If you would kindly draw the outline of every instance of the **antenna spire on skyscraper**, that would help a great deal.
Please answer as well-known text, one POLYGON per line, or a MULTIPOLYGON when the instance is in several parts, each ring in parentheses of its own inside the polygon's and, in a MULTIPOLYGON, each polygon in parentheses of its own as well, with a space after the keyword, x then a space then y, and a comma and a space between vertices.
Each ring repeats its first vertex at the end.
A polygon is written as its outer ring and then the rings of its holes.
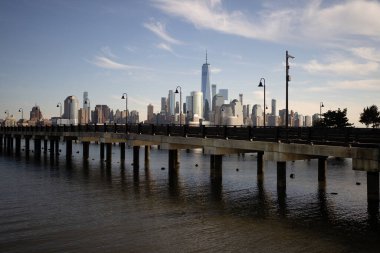
POLYGON ((207 63, 207 48, 206 50, 206 65, 207 63))

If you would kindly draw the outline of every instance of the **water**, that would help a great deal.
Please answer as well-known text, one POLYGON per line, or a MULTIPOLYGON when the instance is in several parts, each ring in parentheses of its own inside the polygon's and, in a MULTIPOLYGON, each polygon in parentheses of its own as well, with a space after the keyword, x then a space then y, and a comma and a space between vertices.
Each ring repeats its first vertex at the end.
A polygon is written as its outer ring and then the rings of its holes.
POLYGON ((126 162, 120 163, 119 147, 113 146, 113 160, 110 166, 99 160, 99 145, 90 145, 90 158, 87 163, 82 160, 81 144, 74 144, 72 162, 66 162, 63 152, 58 160, 51 161, 49 155, 36 162, 33 155, 17 157, 0 153, 0 252, 222 252, 379 252, 380 242, 379 208, 378 203, 368 205, 366 191, 366 173, 351 170, 351 160, 328 159, 327 184, 318 185, 317 160, 288 162, 286 191, 278 190, 276 184, 276 162, 265 162, 263 180, 256 178, 256 156, 252 154, 224 156, 223 161, 223 176, 221 180, 210 178, 209 157, 197 151, 188 153, 180 151, 180 167, 177 176, 169 176, 167 167, 168 151, 152 149, 149 168, 144 168, 143 149, 140 150, 140 169, 132 168, 132 149, 127 149, 126 162), (288 176, 292 173, 296 176, 293 180, 288 176))

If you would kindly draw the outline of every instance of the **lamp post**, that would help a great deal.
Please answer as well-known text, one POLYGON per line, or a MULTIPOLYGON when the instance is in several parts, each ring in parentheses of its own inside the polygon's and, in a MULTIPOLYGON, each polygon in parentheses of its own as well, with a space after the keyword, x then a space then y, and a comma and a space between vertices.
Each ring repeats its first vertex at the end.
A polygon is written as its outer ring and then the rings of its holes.
POLYGON ((21 118, 22 122, 24 118, 23 115, 23 109, 21 108, 19 108, 19 112, 21 112, 21 116, 22 116, 21 118))
POLYGON ((177 94, 180 93, 180 104, 179 108, 180 112, 180 118, 179 123, 180 121, 180 125, 181 127, 182 119, 182 90, 181 86, 177 86, 176 89, 175 93, 177 94), (178 93, 178 87, 180 91, 178 93))
POLYGON ((61 102, 58 102, 57 106, 55 106, 60 108, 60 124, 59 125, 63 124, 62 123, 62 106, 61 102))
POLYGON ((261 78, 259 83, 258 87, 263 87, 264 89, 264 129, 266 126, 266 93, 265 78, 261 78))
POLYGON ((322 115, 321 117, 322 111, 322 107, 324 107, 324 106, 323 102, 320 102, 320 121, 322 119, 322 115))
POLYGON ((60 118, 62 118, 62 104, 59 102, 57 105, 57 107, 60 107, 60 118))
POLYGON ((127 110, 128 112, 127 105, 127 93, 123 93, 121 99, 125 99, 126 101, 126 122, 125 123, 127 127, 127 113, 128 115, 127 110))
POLYGON ((288 116, 289 112, 288 107, 288 83, 291 79, 289 73, 289 58, 293 59, 296 57, 289 55, 287 50, 286 53, 286 127, 286 135, 288 140, 288 116))

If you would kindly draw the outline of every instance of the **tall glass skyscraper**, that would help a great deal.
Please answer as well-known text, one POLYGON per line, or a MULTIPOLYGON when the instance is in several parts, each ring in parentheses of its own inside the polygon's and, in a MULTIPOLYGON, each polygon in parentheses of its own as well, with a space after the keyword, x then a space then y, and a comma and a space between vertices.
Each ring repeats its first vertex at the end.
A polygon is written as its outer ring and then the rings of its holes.
POLYGON ((206 53, 206 64, 205 62, 202 66, 202 85, 201 90, 203 94, 203 116, 205 120, 209 120, 209 115, 208 115, 211 108, 211 103, 212 103, 211 99, 210 88, 209 67, 210 64, 208 64, 207 59, 207 50, 206 53))

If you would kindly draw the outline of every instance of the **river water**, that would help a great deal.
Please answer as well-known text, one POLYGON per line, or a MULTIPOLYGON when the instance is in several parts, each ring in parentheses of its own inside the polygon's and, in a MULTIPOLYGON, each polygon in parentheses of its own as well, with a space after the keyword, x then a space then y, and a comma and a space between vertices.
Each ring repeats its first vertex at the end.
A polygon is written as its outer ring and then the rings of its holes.
POLYGON ((317 160, 287 162, 287 190, 276 189, 276 162, 264 161, 264 178, 257 178, 256 154, 223 156, 223 178, 215 179, 210 178, 209 157, 198 151, 180 151, 180 165, 177 175, 168 175, 168 151, 152 148, 149 166, 144 166, 144 148, 140 149, 140 169, 134 169, 132 165, 132 149, 127 149, 126 161, 121 163, 118 145, 113 147, 113 159, 110 165, 99 159, 99 145, 90 144, 90 160, 83 162, 81 144, 73 144, 73 158, 67 163, 63 150, 58 159, 51 160, 48 154, 39 160, 34 159, 32 151, 28 157, 22 153, 21 157, 0 153, 0 252, 380 252, 379 202, 368 204, 366 190, 366 173, 353 171, 350 159, 328 158, 327 184, 318 184, 317 160))

